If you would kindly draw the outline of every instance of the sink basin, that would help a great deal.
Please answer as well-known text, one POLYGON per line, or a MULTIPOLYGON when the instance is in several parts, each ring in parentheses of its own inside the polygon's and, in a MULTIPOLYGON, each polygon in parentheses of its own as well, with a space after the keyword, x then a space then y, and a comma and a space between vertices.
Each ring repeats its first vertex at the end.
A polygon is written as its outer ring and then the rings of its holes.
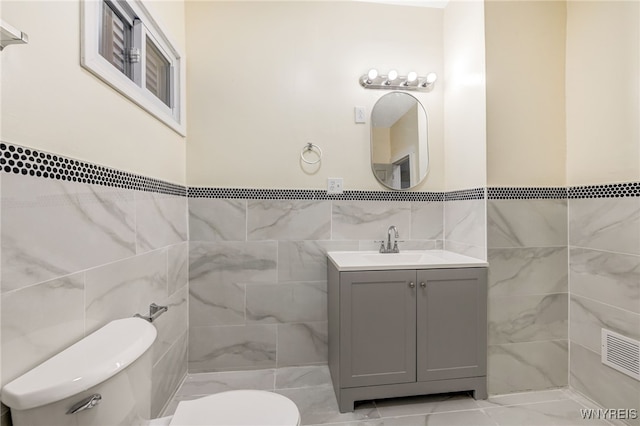
POLYGON ((336 251, 327 253, 329 259, 336 267, 340 271, 379 270, 406 269, 427 269, 473 267, 484 267, 488 266, 487 262, 483 260, 473 258, 444 250, 408 250, 398 253, 381 253, 373 251, 336 251))
POLYGON ((418 252, 410 251, 412 252, 390 253, 368 253, 363 255, 356 252, 351 255, 357 259, 362 258, 370 262, 377 264, 387 264, 391 263, 396 264, 405 264, 428 263, 433 262, 435 258, 427 253, 425 252, 418 252))

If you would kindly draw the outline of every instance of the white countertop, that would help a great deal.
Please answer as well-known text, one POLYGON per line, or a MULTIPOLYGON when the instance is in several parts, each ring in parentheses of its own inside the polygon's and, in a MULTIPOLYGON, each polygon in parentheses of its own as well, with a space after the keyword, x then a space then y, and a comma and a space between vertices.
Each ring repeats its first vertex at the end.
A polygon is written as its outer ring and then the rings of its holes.
POLYGON ((396 270, 403 269, 433 269, 456 268, 487 267, 488 263, 482 260, 444 250, 404 250, 399 253, 380 253, 376 251, 332 251, 327 253, 329 259, 336 267, 340 271, 396 270))

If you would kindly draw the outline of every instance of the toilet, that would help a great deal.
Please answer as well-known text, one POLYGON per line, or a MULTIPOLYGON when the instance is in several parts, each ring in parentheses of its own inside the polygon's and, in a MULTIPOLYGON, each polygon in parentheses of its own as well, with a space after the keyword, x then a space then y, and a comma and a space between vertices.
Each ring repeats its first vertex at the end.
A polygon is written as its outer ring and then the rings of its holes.
POLYGON ((157 335, 155 327, 144 319, 132 317, 113 321, 3 387, 0 398, 4 404, 10 407, 14 426, 194 426, 198 425, 217 426, 300 426, 300 415, 297 406, 285 396, 268 391, 254 390, 234 390, 180 402, 173 416, 150 419, 152 387, 151 382, 152 361, 150 348, 157 335))

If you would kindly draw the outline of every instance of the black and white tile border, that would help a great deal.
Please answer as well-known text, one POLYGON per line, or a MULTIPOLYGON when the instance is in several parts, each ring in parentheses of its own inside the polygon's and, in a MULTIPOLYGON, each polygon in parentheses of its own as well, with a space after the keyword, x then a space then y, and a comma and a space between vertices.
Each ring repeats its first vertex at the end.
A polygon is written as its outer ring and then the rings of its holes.
POLYGON ((325 191, 321 190, 298 190, 276 189, 254 189, 232 188, 190 187, 188 190, 188 196, 192 198, 213 198, 258 199, 271 200, 284 199, 307 200, 349 200, 372 201, 444 201, 444 194, 439 192, 417 192, 367 191, 357 191, 349 190, 345 191, 341 194, 329 194, 325 191))
POLYGON ((600 185, 570 187, 568 189, 568 198, 572 199, 589 198, 611 198, 634 197, 640 197, 640 182, 627 182, 623 183, 600 185))
POLYGON ((474 188, 476 189, 461 190, 453 191, 444 193, 444 200, 447 201, 474 200, 483 199, 485 198, 485 188, 474 188))
MULTIPOLYGON (((210 198, 315 200, 391 201, 451 201, 485 199, 485 188, 478 188, 446 192, 378 191, 366 191, 348 190, 341 194, 329 194, 323 190, 287 189, 261 189, 198 187, 188 187, 156 179, 28 148, 13 144, 0 142, 0 169, 2 173, 8 173, 74 182, 92 184, 197 198, 210 198)), ((640 197, 640 181, 614 184, 568 187, 486 187, 486 198, 491 199, 559 199, 640 197)))
POLYGON ((487 187, 488 199, 498 200, 501 199, 567 199, 567 188, 563 187, 487 187))
POLYGON ((183 196, 187 194, 186 187, 161 180, 122 171, 53 154, 6 143, 0 143, 0 167, 3 173, 10 173, 22 175, 74 182, 91 184, 183 196))

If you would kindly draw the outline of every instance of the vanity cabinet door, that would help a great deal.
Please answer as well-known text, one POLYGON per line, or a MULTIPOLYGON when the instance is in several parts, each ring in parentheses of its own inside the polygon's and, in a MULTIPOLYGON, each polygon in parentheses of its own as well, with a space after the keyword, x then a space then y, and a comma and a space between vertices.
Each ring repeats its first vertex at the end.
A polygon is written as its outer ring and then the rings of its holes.
POLYGON ((416 299, 415 270, 342 272, 340 276, 340 377, 341 388, 412 382, 416 381, 416 299))
POLYGON ((425 381, 482 376, 486 375, 487 301, 487 268, 482 268, 419 270, 417 276, 417 381, 425 381))

